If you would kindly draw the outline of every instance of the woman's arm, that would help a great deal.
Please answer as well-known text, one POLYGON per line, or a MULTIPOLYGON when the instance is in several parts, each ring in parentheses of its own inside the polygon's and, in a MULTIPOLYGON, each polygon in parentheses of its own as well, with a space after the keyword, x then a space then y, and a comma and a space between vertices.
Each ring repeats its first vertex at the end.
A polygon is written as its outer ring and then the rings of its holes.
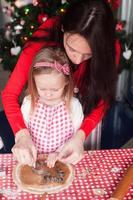
MULTIPOLYGON (((48 43, 49 42, 28 42, 28 43, 22 52, 20 56, 13 72, 6 86, 2 92, 2 100, 4 109, 8 120, 14 133, 15 133, 22 129, 26 128, 20 108, 19 101, 19 97, 28 79, 29 70, 32 62, 33 58, 36 54, 43 46, 48 45, 52 45, 52 42, 48 43)), ((44 32, 44 28, 50 28, 55 25, 56 21, 57 23, 57 18, 53 18, 49 19, 43 24, 39 28, 33 35, 33 36, 38 37, 46 36, 46 34, 48 34, 45 30, 44 32)))
POLYGON ((86 117, 82 124, 80 128, 73 136, 69 141, 65 143, 61 151, 58 155, 58 159, 62 161, 62 162, 75 164, 80 161, 83 157, 84 153, 84 149, 83 146, 85 139, 85 137, 91 133, 92 129, 95 128, 99 121, 102 120, 103 117, 106 109, 107 109, 107 104, 102 101, 98 104, 97 108, 92 111, 91 114, 86 117))
POLYGON ((102 119, 103 118, 108 107, 108 104, 106 103, 102 100, 101 100, 96 108, 92 110, 92 111, 84 120, 80 128, 85 134, 87 137, 91 132, 102 119))

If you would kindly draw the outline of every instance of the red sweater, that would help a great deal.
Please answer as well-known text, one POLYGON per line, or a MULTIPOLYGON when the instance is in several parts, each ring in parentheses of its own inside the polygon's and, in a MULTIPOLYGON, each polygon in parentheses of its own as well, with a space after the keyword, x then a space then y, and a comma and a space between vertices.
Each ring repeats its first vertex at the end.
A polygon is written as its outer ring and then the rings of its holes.
MULTIPOLYGON (((26 83, 27 83, 29 72, 33 58, 36 54, 42 47, 46 45, 51 45, 55 43, 51 42, 29 42, 29 44, 22 52, 8 82, 6 86, 2 92, 2 99, 5 112, 9 122, 13 130, 14 134, 20 130, 26 128, 20 108, 19 101, 19 97, 26 83)), ((96 126, 101 120, 104 115, 105 105, 106 107, 105 103, 101 102, 100 102, 97 108, 92 111, 84 120, 81 126, 81 128, 86 134, 86 136, 90 134, 90 133, 96 126)), ((49 19, 45 22, 44 22, 34 34, 34 36, 38 37, 47 35, 48 33, 43 29, 52 27, 58 23, 59 23, 59 21, 57 17, 49 19)), ((84 65, 83 62, 78 68, 73 77, 75 80, 77 76, 82 76, 83 74, 84 65)))

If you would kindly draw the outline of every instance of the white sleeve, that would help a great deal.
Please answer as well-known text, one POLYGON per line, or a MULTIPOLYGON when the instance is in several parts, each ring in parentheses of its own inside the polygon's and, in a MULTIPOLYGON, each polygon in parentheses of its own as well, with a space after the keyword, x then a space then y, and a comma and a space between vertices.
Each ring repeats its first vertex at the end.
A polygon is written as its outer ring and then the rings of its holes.
POLYGON ((79 128, 80 127, 83 120, 84 116, 81 103, 79 101, 77 98, 73 97, 71 103, 71 118, 73 123, 74 129, 74 133, 76 133, 76 132, 79 128))
POLYGON ((25 97, 24 98, 21 106, 21 110, 24 120, 24 121, 27 127, 28 125, 30 113, 31 103, 31 96, 30 95, 25 97))

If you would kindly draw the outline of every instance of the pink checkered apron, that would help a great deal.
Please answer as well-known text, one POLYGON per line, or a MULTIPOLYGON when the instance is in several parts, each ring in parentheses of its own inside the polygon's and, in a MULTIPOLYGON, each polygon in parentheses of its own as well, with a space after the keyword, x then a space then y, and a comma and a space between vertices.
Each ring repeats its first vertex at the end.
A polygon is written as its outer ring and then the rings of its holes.
POLYGON ((62 101, 62 102, 55 106, 49 106, 42 103, 38 101, 36 107, 34 114, 30 119, 29 122, 28 127, 34 143, 39 153, 48 153, 56 151, 61 146, 73 136, 74 131, 71 119, 70 120, 70 115, 67 110, 65 104, 66 103, 62 101))

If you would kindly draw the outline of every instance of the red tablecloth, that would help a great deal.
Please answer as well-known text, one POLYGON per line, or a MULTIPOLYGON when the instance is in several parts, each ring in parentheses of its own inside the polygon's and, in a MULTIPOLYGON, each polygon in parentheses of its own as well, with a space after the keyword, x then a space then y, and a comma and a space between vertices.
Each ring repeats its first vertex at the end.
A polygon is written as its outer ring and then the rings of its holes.
MULTIPOLYGON (((85 157, 75 166, 76 176, 71 186, 67 189, 59 193, 46 195, 44 199, 49 200, 108 200, 113 192, 115 190, 116 186, 123 176, 123 174, 130 165, 133 164, 133 149, 117 149, 113 150, 105 150, 89 151, 85 153, 85 157)), ((0 195, 0 200, 8 200, 12 199, 23 200, 37 200, 41 199, 39 195, 35 195, 20 191, 14 183, 12 179, 12 172, 13 166, 17 163, 13 159, 12 154, 0 154, 0 171, 5 171, 6 173, 5 175, 1 173, 0 178, 0 192, 3 195, 0 195)), ((126 195, 123 200, 133 200, 133 184, 129 189, 126 195)))

